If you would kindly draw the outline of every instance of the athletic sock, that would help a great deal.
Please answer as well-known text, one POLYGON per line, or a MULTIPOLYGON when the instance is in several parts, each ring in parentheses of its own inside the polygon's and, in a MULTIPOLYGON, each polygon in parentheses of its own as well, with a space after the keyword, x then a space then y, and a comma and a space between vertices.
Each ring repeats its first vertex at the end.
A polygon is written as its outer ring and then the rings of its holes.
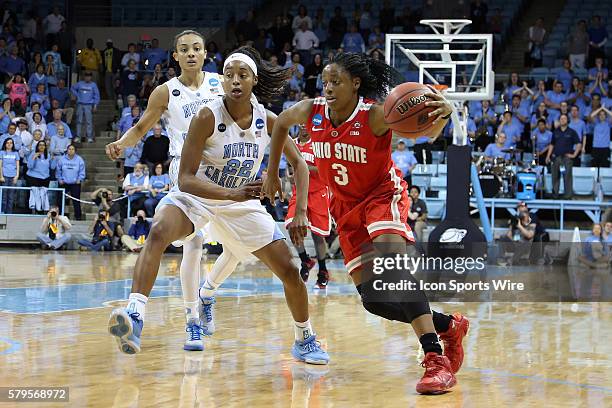
POLYGON ((296 341, 301 341, 305 340, 309 337, 314 334, 310 321, 311 320, 307 320, 307 321, 302 323, 298 322, 294 322, 294 329, 295 337, 296 341))
POLYGON ((442 352, 442 349, 439 343, 439 339, 435 333, 427 333, 422 335, 419 340, 422 346, 424 353, 426 354, 430 352, 434 352, 441 356, 442 352))
POLYGON ((322 260, 318 260, 318 262, 319 272, 326 271, 327 271, 326 264, 326 263, 325 259, 320 259, 322 260))
POLYGON ((188 324, 190 320, 194 320, 198 321, 199 319, 199 314, 198 310, 199 306, 199 301, 194 301, 196 302, 184 302, 186 319, 186 320, 188 324))
POLYGON ((199 292, 199 296, 201 299, 214 296, 217 288, 214 284, 210 282, 207 278, 204 284, 200 287, 199 292))
POLYGON ((145 313, 145 307, 148 300, 148 297, 142 294, 138 293, 130 293, 129 297, 129 301, 126 308, 129 314, 135 313, 139 313, 138 319, 144 321, 145 313))
POLYGON ((306 251, 302 251, 298 253, 302 263, 304 263, 308 262, 309 258, 308 253, 307 255, 306 251))
POLYGON ((452 320, 452 316, 446 315, 432 310, 432 318, 436 332, 439 333, 445 333, 449 328, 450 324, 452 320))

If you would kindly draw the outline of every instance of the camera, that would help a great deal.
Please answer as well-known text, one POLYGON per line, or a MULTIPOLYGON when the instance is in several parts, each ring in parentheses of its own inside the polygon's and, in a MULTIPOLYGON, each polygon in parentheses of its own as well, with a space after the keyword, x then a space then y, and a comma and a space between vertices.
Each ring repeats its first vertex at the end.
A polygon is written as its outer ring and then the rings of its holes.
POLYGON ((142 216, 138 216, 137 218, 138 222, 144 222, 144 218, 142 216))
POLYGON ((99 213, 98 217, 99 221, 105 221, 106 219, 106 214, 104 213, 99 213))
POLYGON ((109 198, 108 197, 108 192, 104 191, 103 193, 102 191, 102 197, 105 199, 109 198))
POLYGON ((58 217, 56 216, 58 215, 56 211, 51 211, 50 214, 52 218, 58 217))

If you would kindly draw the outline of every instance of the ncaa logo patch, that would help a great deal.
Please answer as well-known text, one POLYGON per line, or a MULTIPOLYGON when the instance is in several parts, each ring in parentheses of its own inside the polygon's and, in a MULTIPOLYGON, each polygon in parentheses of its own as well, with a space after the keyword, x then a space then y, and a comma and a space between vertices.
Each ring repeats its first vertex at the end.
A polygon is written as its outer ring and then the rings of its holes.
POLYGON ((215 87, 219 85, 219 80, 215 78, 210 78, 209 81, 209 85, 215 87))
POLYGON ((175 96, 175 97, 180 95, 180 90, 176 89, 175 88, 172 92, 172 95, 175 96))
POLYGON ((224 132, 226 129, 226 125, 224 123, 220 123, 217 128, 219 132, 224 132))
POLYGON ((264 125, 264 123, 263 119, 259 118, 256 121, 255 125, 258 130, 263 129, 264 125))
POLYGON ((321 114, 317 114, 313 116, 312 121, 313 125, 317 126, 321 125, 323 119, 321 114))

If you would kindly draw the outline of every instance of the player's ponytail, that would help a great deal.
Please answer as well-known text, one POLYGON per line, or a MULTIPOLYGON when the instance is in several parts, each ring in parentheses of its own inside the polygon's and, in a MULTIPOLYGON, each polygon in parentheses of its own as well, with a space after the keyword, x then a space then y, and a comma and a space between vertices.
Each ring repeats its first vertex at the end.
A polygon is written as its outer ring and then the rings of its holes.
POLYGON ((253 92, 260 102, 271 102, 281 94, 286 86, 291 75, 290 69, 272 66, 270 63, 262 59, 260 53, 254 48, 247 46, 242 46, 229 54, 240 53, 247 55, 255 62, 257 68, 258 84, 253 88, 253 92))
POLYGON ((401 83, 405 82, 403 75, 383 61, 372 58, 364 54, 347 52, 337 54, 329 64, 337 64, 347 71, 353 77, 357 77, 361 78, 361 83, 357 93, 361 96, 374 99, 381 99, 385 97, 390 89, 401 83))

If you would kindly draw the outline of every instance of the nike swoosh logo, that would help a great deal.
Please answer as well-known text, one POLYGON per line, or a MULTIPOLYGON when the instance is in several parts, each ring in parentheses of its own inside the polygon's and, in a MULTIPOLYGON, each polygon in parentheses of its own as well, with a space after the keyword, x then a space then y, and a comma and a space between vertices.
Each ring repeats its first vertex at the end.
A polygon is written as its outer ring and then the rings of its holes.
POLYGON ((316 128, 314 127, 313 126, 312 131, 322 131, 325 129, 323 128, 316 128))

